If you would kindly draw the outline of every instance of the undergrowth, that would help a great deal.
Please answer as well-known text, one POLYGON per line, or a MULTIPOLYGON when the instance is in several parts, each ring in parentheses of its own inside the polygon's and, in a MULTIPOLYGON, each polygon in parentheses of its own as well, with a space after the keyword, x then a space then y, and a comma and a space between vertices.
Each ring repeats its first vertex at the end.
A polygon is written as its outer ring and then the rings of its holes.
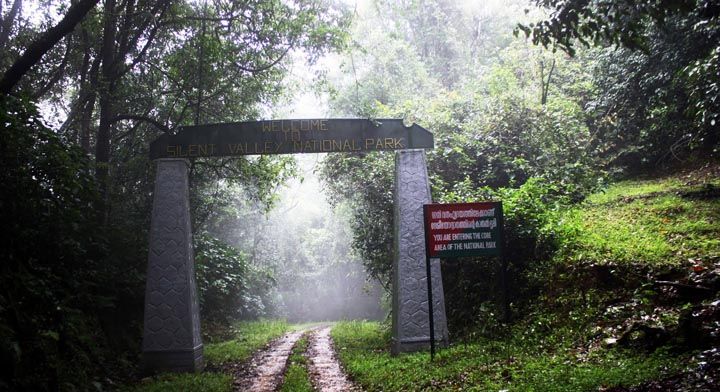
POLYGON ((344 322, 336 325, 332 333, 341 360, 351 377, 367 391, 421 391, 425 390, 470 391, 504 390, 513 391, 584 391, 595 390, 599 387, 627 386, 682 370, 682 361, 667 351, 659 350, 651 354, 612 349, 598 349, 591 352, 576 351, 569 347, 548 347, 541 349, 531 344, 523 343, 523 339, 513 336, 498 340, 478 339, 470 343, 453 345, 448 348, 439 350, 434 362, 430 362, 428 352, 391 356, 389 352, 390 336, 384 325, 373 322, 344 322))
MULTIPOLYGON (((440 351, 432 364, 427 352, 390 356, 390 336, 387 326, 375 323, 349 322, 337 324, 332 333, 340 358, 352 378, 368 391, 462 390, 467 391, 587 391, 611 388, 624 388, 676 375, 689 369, 697 352, 713 344, 719 312, 717 292, 720 286, 720 181, 717 177, 696 178, 691 174, 650 181, 627 181, 616 184, 569 209, 545 212, 539 238, 542 246, 535 245, 534 257, 525 270, 520 263, 509 272, 519 281, 527 282, 510 305, 515 318, 506 323, 498 316, 489 296, 462 319, 469 327, 455 335, 456 343, 440 351), (537 250, 555 250, 545 253, 537 250)), ((446 287, 454 287, 452 279, 461 279, 465 274, 444 276, 446 287)), ((530 221, 544 209, 531 210, 524 221, 530 221)))

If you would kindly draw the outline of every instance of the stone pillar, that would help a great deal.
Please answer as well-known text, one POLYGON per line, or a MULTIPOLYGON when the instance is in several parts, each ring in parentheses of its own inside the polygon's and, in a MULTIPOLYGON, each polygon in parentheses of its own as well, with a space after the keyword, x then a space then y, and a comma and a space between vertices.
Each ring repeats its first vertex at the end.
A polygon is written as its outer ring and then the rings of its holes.
MULTIPOLYGON (((394 232, 395 238, 393 268, 393 317, 392 321, 393 337, 392 352, 396 354, 401 352, 416 351, 430 347, 430 340, 426 270, 425 242, 423 220, 423 204, 431 203, 431 197, 424 150, 401 150, 396 152, 395 161, 394 232)), ((439 345, 447 345, 448 334, 444 303, 444 296, 439 259, 432 259, 431 264, 434 309, 435 339, 439 345)))
POLYGON ((178 372, 193 372, 203 370, 203 346, 200 333, 199 310, 195 279, 189 200, 188 160, 182 159, 157 159, 156 164, 156 176, 151 223, 145 302, 144 323, 142 350, 142 367, 146 373, 152 373, 169 371, 178 372))

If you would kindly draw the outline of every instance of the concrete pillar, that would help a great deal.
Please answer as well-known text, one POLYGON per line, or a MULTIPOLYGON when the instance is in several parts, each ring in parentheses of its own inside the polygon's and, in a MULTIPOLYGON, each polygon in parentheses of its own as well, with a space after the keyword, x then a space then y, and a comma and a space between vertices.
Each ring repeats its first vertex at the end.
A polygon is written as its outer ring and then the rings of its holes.
POLYGON ((151 223, 145 302, 144 323, 142 350, 142 367, 146 373, 170 371, 179 372, 193 372, 203 370, 203 346, 200 334, 199 309, 194 270, 194 261, 189 203, 188 161, 184 159, 157 159, 156 164, 156 176, 151 223))
MULTIPOLYGON (((426 271, 425 243, 422 205, 431 202, 431 197, 424 150, 401 150, 396 152, 395 161, 394 232, 395 238, 393 268, 393 317, 392 321, 393 337, 392 352, 396 354, 402 352, 414 351, 429 348, 430 339, 426 271)), ((435 341, 440 345, 447 345, 448 333, 444 302, 444 296, 439 259, 432 259, 431 264, 434 309, 435 341)))

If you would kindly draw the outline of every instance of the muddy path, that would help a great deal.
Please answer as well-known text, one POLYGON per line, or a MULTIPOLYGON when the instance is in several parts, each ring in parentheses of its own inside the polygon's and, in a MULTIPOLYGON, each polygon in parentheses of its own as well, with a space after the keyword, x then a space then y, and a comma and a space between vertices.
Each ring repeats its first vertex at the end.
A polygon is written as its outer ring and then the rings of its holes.
POLYGON ((319 326, 311 329, 291 332, 272 342, 264 349, 258 352, 246 363, 231 364, 224 367, 224 371, 232 374, 234 379, 233 386, 233 391, 271 392, 276 391, 281 387, 290 354, 294 345, 305 333, 308 338, 308 348, 306 354, 308 366, 308 372, 315 390, 321 392, 359 392, 360 390, 351 383, 341 368, 335 354, 330 337, 331 326, 319 326))
POLYGON ((308 371, 316 391, 327 392, 360 391, 349 379, 340 366, 333 348, 330 333, 331 327, 327 326, 312 331, 309 338, 309 342, 307 354, 308 362, 308 371))
POLYGON ((234 391, 272 392, 277 390, 281 385, 287 361, 293 347, 297 341, 305 331, 297 331, 288 333, 281 338, 271 343, 267 348, 260 351, 253 356, 248 363, 243 365, 237 364, 232 371, 234 379, 233 386, 234 391))

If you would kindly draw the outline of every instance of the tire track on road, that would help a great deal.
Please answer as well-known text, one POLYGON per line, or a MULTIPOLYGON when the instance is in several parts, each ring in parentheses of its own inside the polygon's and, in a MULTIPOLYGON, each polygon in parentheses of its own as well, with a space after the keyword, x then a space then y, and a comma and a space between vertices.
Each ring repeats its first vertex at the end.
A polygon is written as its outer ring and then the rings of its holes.
POLYGON ((243 371, 234 373, 233 391, 271 392, 276 391, 282 383, 284 373, 287 361, 293 347, 297 341, 305 331, 295 331, 285 335, 280 339, 274 342, 267 348, 255 354, 243 371))
POLYGON ((311 377, 313 385, 317 391, 324 392, 359 392, 360 390, 350 381, 345 372, 341 368, 334 351, 330 335, 331 327, 327 326, 320 329, 312 331, 309 340, 309 345, 307 353, 308 363, 308 371, 311 377))

